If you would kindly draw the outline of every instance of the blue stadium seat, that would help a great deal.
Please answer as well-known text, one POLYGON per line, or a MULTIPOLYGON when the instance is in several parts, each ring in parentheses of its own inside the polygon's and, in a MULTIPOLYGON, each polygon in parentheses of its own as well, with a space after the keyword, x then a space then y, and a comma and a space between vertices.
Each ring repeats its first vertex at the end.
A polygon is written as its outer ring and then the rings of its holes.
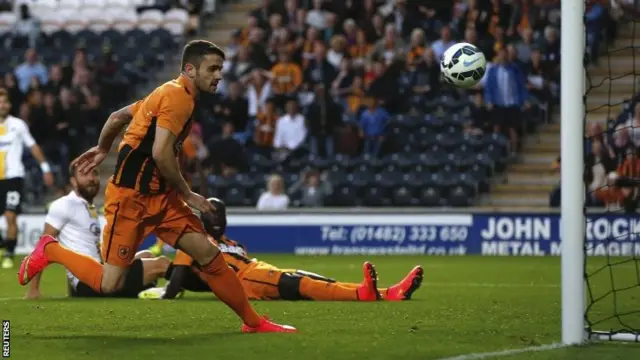
POLYGON ((464 207, 471 206, 473 202, 473 198, 474 194, 470 193, 466 187, 460 186, 456 186, 450 190, 447 200, 448 204, 452 206, 459 207, 464 207))
POLYGON ((419 198, 419 205, 424 206, 430 207, 441 206, 444 202, 440 195, 440 189, 436 187, 430 187, 425 188, 420 191, 419 198))
POLYGON ((407 186, 401 186, 393 190, 393 206, 410 206, 415 205, 414 200, 415 200, 415 196, 414 192, 412 188, 407 186))
POLYGON ((366 206, 386 206, 390 205, 388 190, 382 187, 374 185, 368 187, 365 191, 363 198, 363 204, 366 206))
POLYGON ((354 187, 348 184, 344 184, 334 188, 334 192, 332 198, 332 203, 338 206, 352 206, 358 202, 356 190, 354 187))

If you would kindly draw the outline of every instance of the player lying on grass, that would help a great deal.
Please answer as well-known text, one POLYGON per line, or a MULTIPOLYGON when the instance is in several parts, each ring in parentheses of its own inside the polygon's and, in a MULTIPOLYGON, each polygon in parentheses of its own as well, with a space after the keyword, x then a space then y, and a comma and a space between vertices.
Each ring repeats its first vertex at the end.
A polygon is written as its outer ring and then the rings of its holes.
MULTIPOLYGON (((54 201, 50 206, 45 219, 44 234, 54 237, 65 247, 92 258, 101 263, 104 261, 99 251, 101 228, 93 200, 101 187, 99 174, 97 168, 86 174, 78 171, 73 167, 69 167, 70 181, 73 189, 69 194, 54 201)), ((121 290, 111 294, 98 293, 67 270, 67 274, 69 295, 73 297, 121 297, 136 298, 141 291, 155 286, 156 280, 164 275, 171 261, 165 257, 154 257, 150 251, 141 251, 136 254, 126 278, 124 286, 121 290)), ((30 283, 26 296, 27 300, 40 298, 39 286, 42 273, 38 273, 30 283)))
MULTIPOLYGON (((368 262, 363 264, 364 280, 361 284, 340 282, 309 272, 291 269, 280 269, 268 263, 249 258, 244 245, 227 238, 225 234, 227 222, 225 204, 216 198, 207 199, 215 209, 215 217, 203 218, 203 223, 211 241, 221 250, 227 263, 237 274, 248 297, 254 300, 297 300, 342 301, 408 300, 420 285, 423 278, 423 269, 418 265, 399 283, 386 289, 377 290, 377 276, 374 266, 368 262)), ((182 251, 178 251, 174 260, 167 270, 165 276, 170 281, 165 288, 151 288, 140 293, 140 298, 151 299, 171 299, 177 297, 184 290, 203 292, 208 290, 207 285, 200 279, 201 273, 191 258, 182 251)))

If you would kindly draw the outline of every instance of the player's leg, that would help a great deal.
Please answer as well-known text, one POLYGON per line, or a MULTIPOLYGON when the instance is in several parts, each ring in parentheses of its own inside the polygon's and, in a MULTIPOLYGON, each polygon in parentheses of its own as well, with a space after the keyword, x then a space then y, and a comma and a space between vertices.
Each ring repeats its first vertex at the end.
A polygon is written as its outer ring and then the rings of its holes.
POLYGON ((283 276, 279 287, 282 298, 288 300, 288 298, 299 296, 318 301, 373 301, 380 300, 381 296, 377 288, 377 274, 373 265, 367 262, 363 265, 364 281, 360 284, 355 284, 343 283, 309 272, 298 270, 292 273, 287 273, 287 276, 283 276))
POLYGON ((250 304, 240 282, 235 273, 228 265, 219 249, 207 239, 204 229, 200 220, 193 212, 180 198, 176 196, 169 196, 166 206, 166 215, 161 225, 157 227, 155 231, 157 236, 170 245, 183 251, 194 259, 200 268, 202 277, 219 300, 223 302, 239 315, 245 325, 243 331, 248 332, 261 331, 294 332, 294 328, 276 325, 267 321, 259 316, 250 304))
POLYGON ((17 217, 21 210, 23 182, 20 178, 6 180, 7 188, 5 199, 4 215, 7 225, 6 237, 3 242, 3 246, 5 250, 4 258, 2 262, 2 268, 8 269, 14 266, 13 260, 17 243, 18 230, 17 217))
POLYGON ((127 273, 127 268, 132 261, 135 254, 132 249, 136 248, 143 235, 143 226, 141 222, 145 207, 134 193, 119 189, 109 181, 105 193, 105 215, 106 223, 102 244, 102 257, 105 262, 104 266, 91 257, 77 253, 61 245, 53 237, 45 235, 41 238, 33 252, 23 260, 19 273, 19 281, 23 286, 30 281, 32 277, 43 270, 50 263, 57 263, 62 265, 81 281, 99 293, 113 294, 124 286, 127 273))

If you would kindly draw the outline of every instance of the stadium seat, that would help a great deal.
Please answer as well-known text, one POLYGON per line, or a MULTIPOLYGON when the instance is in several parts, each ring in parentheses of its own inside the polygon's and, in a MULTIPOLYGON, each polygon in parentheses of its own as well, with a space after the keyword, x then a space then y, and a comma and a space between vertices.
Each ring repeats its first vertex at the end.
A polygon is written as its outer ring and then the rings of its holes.
POLYGON ((113 22, 112 28, 122 33, 128 33, 132 31, 136 31, 135 27, 136 27, 138 21, 138 17, 136 13, 132 11, 123 11, 119 8, 107 9, 109 11, 111 18, 113 22))
POLYGON ((389 195, 387 189, 374 185, 370 185, 372 186, 367 187, 363 196, 363 205, 368 206, 386 206, 391 205, 391 201, 389 199, 389 195))
POLYGON ((472 201, 474 195, 468 191, 468 189, 462 186, 456 186, 450 190, 447 201, 449 205, 457 207, 466 207, 472 205, 472 201))
POLYGON ((439 194, 439 189, 435 187, 426 187, 420 191, 419 198, 419 205, 423 206, 432 207, 439 206, 443 204, 442 198, 439 194))
POLYGON ((402 186, 393 190, 393 206, 408 206, 415 205, 414 202, 415 197, 413 193, 412 188, 406 186, 402 186))

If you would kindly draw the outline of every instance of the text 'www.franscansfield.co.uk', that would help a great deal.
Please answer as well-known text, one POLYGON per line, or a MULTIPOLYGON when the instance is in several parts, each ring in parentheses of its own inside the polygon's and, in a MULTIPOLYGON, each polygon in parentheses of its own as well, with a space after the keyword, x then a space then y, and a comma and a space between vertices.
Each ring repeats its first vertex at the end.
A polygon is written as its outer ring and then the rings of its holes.
POLYGON ((10 337, 10 320, 2 320, 2 358, 9 358, 11 354, 10 337))

